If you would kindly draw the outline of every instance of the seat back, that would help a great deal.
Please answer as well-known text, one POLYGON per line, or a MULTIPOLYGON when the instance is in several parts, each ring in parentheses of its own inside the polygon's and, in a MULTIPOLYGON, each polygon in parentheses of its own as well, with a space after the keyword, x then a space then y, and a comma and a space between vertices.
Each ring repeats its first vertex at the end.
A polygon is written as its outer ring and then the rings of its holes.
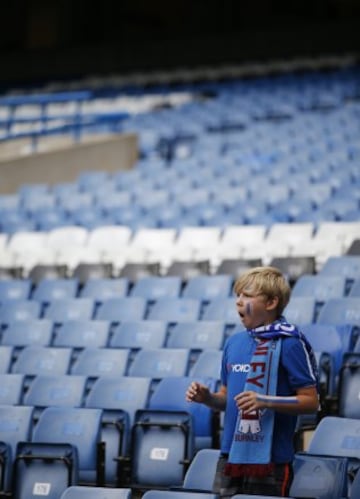
POLYGON ((210 448, 205 448, 197 451, 192 460, 189 467, 186 472, 183 483, 183 489, 189 489, 200 492, 212 492, 215 475, 220 452, 218 449, 210 448))
POLYGON ((39 302, 34 301, 30 300, 17 300, 9 300, 1 302, 0 311, 0 324, 5 325, 9 324, 10 322, 22 320, 27 321, 27 320, 36 319, 40 317, 41 310, 41 306, 39 302))
POLYGON ((122 376, 126 374, 130 351, 126 349, 94 348, 86 348, 79 353, 79 354, 71 368, 71 374, 84 375, 94 379, 100 377, 105 376, 109 377, 122 376))
POLYGON ((143 348, 160 348, 164 346, 167 332, 167 323, 164 321, 142 320, 138 321, 124 321, 114 327, 112 336, 110 340, 109 346, 113 348, 129 348, 133 350, 137 350, 143 348))
POLYGON ((75 298, 77 294, 78 288, 78 283, 77 279, 61 278, 45 278, 40 281, 35 288, 32 293, 32 299, 34 299, 44 303, 48 303, 54 300, 60 299, 75 298))
POLYGON ((4 374, 9 373, 11 372, 13 357, 13 347, 11 346, 0 346, 0 373, 4 374))
POLYGON ((10 374, 6 373, 4 374, 0 374, 0 405, 17 405, 22 403, 24 386, 24 375, 20 374, 10 374))
POLYGON ((150 301, 158 300, 159 298, 168 297, 177 298, 180 294, 182 282, 180 277, 176 276, 149 276, 138 279, 131 289, 130 295, 135 296, 142 297, 150 301))
POLYGON ((125 296, 127 297, 112 298, 106 299, 101 303, 96 311, 95 318, 99 320, 107 320, 113 323, 117 323, 125 321, 138 320, 143 320, 145 317, 147 303, 145 298, 139 297, 133 297, 125 296))
POLYGON ((12 372, 15 373, 24 374, 30 377, 41 375, 58 375, 67 374, 70 366, 72 351, 70 348, 60 348, 40 346, 27 346, 20 352, 12 368, 12 372))
POLYGON ((158 348, 156 349, 146 349, 140 350, 129 367, 128 375, 131 376, 147 377, 156 380, 171 376, 183 376, 187 374, 189 363, 190 353, 190 349, 180 349, 158 348))
POLYGON ((67 488, 61 495, 60 499, 131 499, 132 495, 132 492, 130 488, 122 488, 96 487, 75 485, 67 488))
POLYGON ((211 493, 205 493, 184 491, 164 490, 146 490, 142 497, 145 499, 217 499, 219 495, 211 493))
POLYGON ((208 301, 222 297, 229 297, 231 293, 233 281, 233 277, 230 275, 204 275, 200 276, 195 276, 189 279, 185 285, 182 293, 182 297, 200 299, 203 301, 208 301))
POLYGON ((67 347, 76 349, 89 348, 106 347, 108 343, 110 331, 110 324, 108 321, 88 320, 72 320, 64 322, 57 328, 53 344, 56 347, 67 347))
POLYGON ((338 415, 347 418, 360 419, 360 402, 359 397, 360 375, 360 353, 351 352, 344 355, 343 362, 340 372, 338 388, 338 415))
POLYGON ((284 315, 289 322, 295 324, 309 324, 314 322, 315 318, 315 298, 310 296, 291 296, 290 300, 288 304, 284 310, 284 315))
POLYGON ((80 296, 84 298, 90 298, 94 299, 98 303, 104 301, 110 298, 114 298, 123 297, 127 296, 129 283, 127 278, 89 278, 84 284, 80 292, 80 296))
POLYGON ((37 319, 29 320, 31 319, 24 321, 14 321, 9 323, 3 333, 1 341, 2 345, 10 345, 19 348, 32 345, 45 346, 50 346, 52 341, 53 327, 52 321, 45 319, 37 319))
POLYGON ((324 324, 350 324, 360 326, 360 297, 351 297, 347 296, 342 298, 335 298, 327 300, 321 309, 317 318, 316 322, 324 324))
POLYGON ((226 298, 220 298, 213 300, 211 300, 205 309, 201 320, 211 320, 222 321, 228 324, 234 325, 235 324, 239 324, 240 320, 237 311, 235 303, 235 299, 230 297, 226 298))
POLYGON ((182 321, 190 321, 199 319, 201 301, 197 299, 164 297, 157 300, 153 305, 148 314, 148 319, 155 320, 164 320, 172 323, 182 321))
POLYGON ((56 323, 62 323, 69 320, 88 320, 92 319, 94 311, 94 301, 89 298, 64 298, 51 301, 44 312, 44 317, 52 320, 56 323))
POLYGON ((31 289, 31 281, 28 279, 11 279, 7 280, 0 280, 0 303, 8 300, 27 300, 29 297, 31 289))
POLYGON ((169 334, 166 344, 167 348, 189 348, 192 350, 199 351, 211 349, 221 349, 223 345, 225 337, 225 324, 220 321, 207 321, 178 322, 174 325, 169 334))
POLYGON ((131 483, 134 488, 168 487, 172 485, 182 485, 186 468, 194 455, 192 419, 191 415, 185 412, 171 411, 144 410, 137 412, 136 420, 133 426, 132 437, 131 470, 131 483))

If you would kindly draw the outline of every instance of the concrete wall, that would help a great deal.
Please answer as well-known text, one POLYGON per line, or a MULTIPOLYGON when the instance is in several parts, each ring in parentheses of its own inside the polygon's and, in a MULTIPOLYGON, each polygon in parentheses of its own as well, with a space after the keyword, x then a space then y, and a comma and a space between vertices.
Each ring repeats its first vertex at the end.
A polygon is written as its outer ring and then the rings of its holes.
MULTIPOLYGON (((103 138, 98 138, 90 142, 85 142, 77 144, 63 144, 60 148, 53 147, 47 150, 21 156, 11 157, 4 155, 0 161, 0 194, 14 193, 22 183, 47 183, 51 185, 62 182, 74 182, 81 171, 102 170, 111 172, 132 168, 138 157, 137 136, 133 134, 125 134, 103 138)), ((24 147, 23 143, 18 146, 24 147)))

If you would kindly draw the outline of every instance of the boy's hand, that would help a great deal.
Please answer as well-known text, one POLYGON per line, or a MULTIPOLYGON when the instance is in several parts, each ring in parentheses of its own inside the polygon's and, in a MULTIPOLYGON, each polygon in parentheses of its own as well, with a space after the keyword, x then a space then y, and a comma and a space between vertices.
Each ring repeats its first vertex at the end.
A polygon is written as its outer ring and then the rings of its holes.
POLYGON ((197 382, 192 382, 188 388, 186 392, 186 401, 191 402, 205 403, 209 398, 210 392, 208 387, 207 386, 197 382))

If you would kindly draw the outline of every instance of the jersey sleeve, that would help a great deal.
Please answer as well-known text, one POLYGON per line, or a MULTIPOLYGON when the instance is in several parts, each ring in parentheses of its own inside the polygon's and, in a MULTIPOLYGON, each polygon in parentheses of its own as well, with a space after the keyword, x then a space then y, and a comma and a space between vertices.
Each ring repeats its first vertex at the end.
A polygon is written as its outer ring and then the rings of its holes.
POLYGON ((282 346, 281 363, 288 374, 289 382, 293 389, 311 386, 316 386, 318 382, 317 373, 315 369, 309 352, 301 339, 293 338, 286 338, 283 342, 282 346))

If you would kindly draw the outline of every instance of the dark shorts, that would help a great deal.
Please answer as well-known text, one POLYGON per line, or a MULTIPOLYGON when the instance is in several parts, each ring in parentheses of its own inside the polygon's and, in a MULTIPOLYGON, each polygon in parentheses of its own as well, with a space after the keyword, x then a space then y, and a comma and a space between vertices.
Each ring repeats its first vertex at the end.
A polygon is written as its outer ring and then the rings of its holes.
POLYGON ((253 477, 249 476, 239 477, 233 477, 225 476, 223 472, 225 464, 227 463, 227 456, 221 455, 218 462, 214 482, 213 491, 223 497, 230 497, 236 494, 246 494, 284 497, 288 496, 290 486, 293 476, 292 466, 288 463, 282 464, 276 464, 273 472, 264 477, 253 477))

